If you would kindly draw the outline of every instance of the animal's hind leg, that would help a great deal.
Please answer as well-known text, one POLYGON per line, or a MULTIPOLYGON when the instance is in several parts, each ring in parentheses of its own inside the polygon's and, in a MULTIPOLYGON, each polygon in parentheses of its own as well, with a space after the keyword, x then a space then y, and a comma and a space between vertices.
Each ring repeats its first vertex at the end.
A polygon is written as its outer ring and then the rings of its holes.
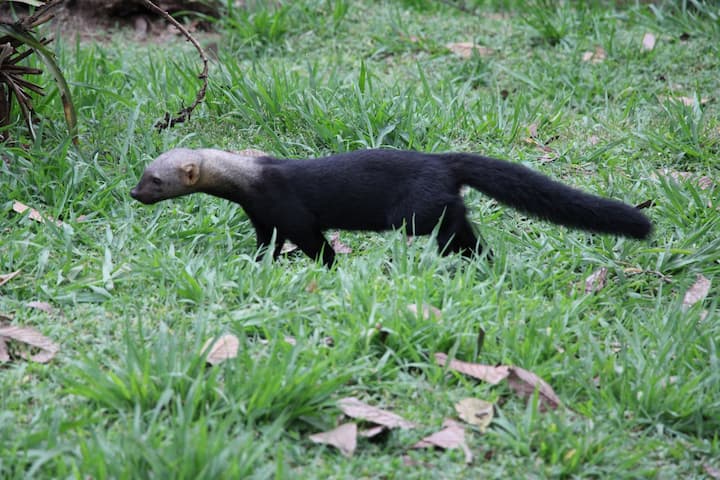
POLYGON ((460 253, 464 256, 469 257, 475 254, 482 254, 482 247, 479 243, 474 231, 467 219, 465 207, 461 200, 447 206, 442 222, 439 229, 437 240, 440 251, 445 255, 452 253, 460 253))

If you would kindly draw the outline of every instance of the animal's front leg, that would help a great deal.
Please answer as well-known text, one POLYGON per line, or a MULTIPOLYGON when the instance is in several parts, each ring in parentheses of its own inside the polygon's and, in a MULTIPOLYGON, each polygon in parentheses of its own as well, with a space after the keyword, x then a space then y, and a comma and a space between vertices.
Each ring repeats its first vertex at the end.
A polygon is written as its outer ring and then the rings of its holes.
POLYGON ((303 252, 311 258, 318 259, 322 253, 322 261, 325 266, 329 268, 334 263, 335 253, 333 249, 324 236, 321 231, 315 231, 308 229, 300 231, 296 231, 289 235, 290 240, 294 242, 303 252))
POLYGON ((255 226, 256 234, 256 248, 257 250, 256 261, 261 261, 268 249, 273 248, 273 260, 278 257, 284 241, 284 240, 277 231, 278 230, 255 226), (275 232, 275 241, 273 245, 273 234, 275 232))

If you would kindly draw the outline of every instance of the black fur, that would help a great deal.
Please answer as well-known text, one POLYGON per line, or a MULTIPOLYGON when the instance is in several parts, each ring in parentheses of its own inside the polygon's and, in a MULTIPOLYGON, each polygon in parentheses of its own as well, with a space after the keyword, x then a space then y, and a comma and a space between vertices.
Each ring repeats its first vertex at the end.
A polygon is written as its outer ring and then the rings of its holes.
POLYGON ((621 202, 588 194, 552 180, 521 165, 468 153, 429 154, 407 151, 383 150, 363 150, 303 161, 261 157, 262 172, 259 184, 249 191, 230 190, 221 184, 206 192, 238 203, 243 207, 256 230, 258 247, 270 247, 273 231, 277 231, 273 254, 277 256, 285 239, 293 241, 304 253, 313 258, 321 256, 324 264, 330 266, 334 260, 334 252, 322 233, 329 228, 379 231, 406 226, 409 234, 422 235, 431 233, 440 220, 438 242, 442 251, 467 254, 482 250, 466 216, 466 209, 459 192, 461 186, 468 185, 513 208, 558 224, 597 232, 615 234, 641 239, 648 237, 652 227, 647 218, 635 208, 621 202))

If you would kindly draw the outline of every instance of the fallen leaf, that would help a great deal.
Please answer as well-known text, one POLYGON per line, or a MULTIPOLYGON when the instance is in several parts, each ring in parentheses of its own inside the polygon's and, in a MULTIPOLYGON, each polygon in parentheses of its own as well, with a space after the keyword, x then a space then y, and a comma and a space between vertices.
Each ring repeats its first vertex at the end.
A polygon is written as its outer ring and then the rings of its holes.
POLYGON ((281 246, 280 254, 284 255, 292 252, 298 250, 299 247, 293 243, 289 241, 285 241, 282 247, 281 246))
POLYGON ((586 278, 585 283, 585 293, 588 294, 597 292, 604 288, 606 284, 606 279, 608 271, 607 267, 602 267, 594 272, 586 278))
POLYGON ((685 293, 683 301, 683 307, 688 308, 702 300, 707 296, 712 282, 701 274, 696 276, 696 280, 692 286, 685 293))
POLYGON ((636 205, 635 208, 640 209, 644 209, 656 206, 654 200, 650 199, 649 199, 645 201, 644 201, 639 204, 636 205))
POLYGON ((331 236, 330 242, 334 251, 339 254, 347 254, 352 253, 352 249, 348 246, 342 243, 339 239, 339 232, 334 232, 331 236))
POLYGON ((356 449, 357 441, 357 424, 351 422, 343 424, 332 430, 325 432, 310 435, 309 438, 314 443, 330 445, 340 450, 341 453, 347 457, 351 457, 356 449))
POLYGON ((661 379, 658 383, 660 387, 664 389, 665 388, 669 385, 673 385, 677 383, 678 379, 678 376, 670 376, 666 379, 661 379))
POLYGON ((479 427, 480 431, 484 433, 492 421, 494 414, 494 405, 487 401, 475 398, 466 398, 459 401, 455 406, 455 408, 460 418, 465 422, 479 427))
POLYGON ((0 328, 0 338, 4 338, 5 342, 9 339, 41 350, 41 352, 28 356, 25 352, 21 353, 22 357, 40 363, 47 363, 54 357, 59 350, 59 346, 35 329, 30 327, 10 326, 4 326, 0 328))
POLYGON ((45 312, 49 314, 53 314, 54 313, 54 309, 48 302, 36 301, 31 301, 25 305, 29 308, 37 309, 45 312))
MULTIPOLYGON (((428 304, 422 303, 422 318, 426 320, 430 319, 431 315, 437 320, 441 319, 443 313, 438 308, 428 304)), ((407 309, 415 315, 417 316, 418 312, 418 308, 416 304, 408 304, 407 309)))
POLYGON ((466 464, 472 463, 473 457, 472 453, 467 445, 465 441, 464 427, 459 423, 451 419, 445 419, 443 423, 443 429, 424 438, 411 447, 415 449, 421 448, 436 447, 446 449, 461 448, 465 455, 465 460, 466 464))
POLYGON ((497 384, 508 377, 510 373, 510 367, 504 365, 496 366, 492 366, 465 362, 453 359, 448 363, 448 358, 446 354, 442 353, 435 353, 435 360, 439 365, 443 366, 447 365, 449 369, 462 373, 467 375, 487 382, 494 385, 497 384))
POLYGON ((707 176, 703 176, 697 180, 697 184, 700 189, 702 190, 706 190, 711 188, 715 185, 711 177, 707 176))
MULTIPOLYGON (((2 313, 0 311, 0 322, 10 322, 14 319, 13 318, 11 315, 2 313)), ((2 326, 1 323, 0 326, 2 326)))
POLYGON ((527 128, 529 136, 533 138, 537 138, 538 132, 538 127, 537 123, 531 123, 527 128))
POLYGON ((707 463, 703 465, 703 469, 708 475, 714 479, 720 479, 720 469, 711 466, 711 465, 707 463))
POLYGON ((607 58, 607 54, 603 47, 598 45, 596 46, 594 51, 587 51, 583 53, 582 60, 585 62, 590 62, 595 64, 603 62, 607 58))
POLYGON ((629 268, 624 268, 623 271, 626 275, 635 275, 644 273, 644 270, 640 268, 634 267, 627 267, 629 268))
POLYGON ((16 276, 22 271, 20 270, 16 270, 16 271, 6 274, 0 274, 0 286, 4 285, 6 283, 16 276))
POLYGON ((475 44, 472 42, 457 42, 447 44, 446 47, 455 54, 465 59, 468 59, 472 57, 474 53, 482 57, 486 57, 491 55, 494 53, 492 49, 485 46, 475 44))
POLYGON ((648 32, 644 34, 642 41, 642 50, 645 51, 652 51, 654 48, 656 42, 656 38, 654 34, 648 32))
MULTIPOLYGON (((46 221, 42 216, 37 210, 17 201, 14 201, 12 208, 16 213, 22 214, 29 209, 29 218, 33 220, 42 223, 46 221)), ((55 224, 59 226, 62 225, 62 221, 55 221, 55 224)), ((49 222, 54 220, 50 217, 48 217, 49 222)))
POLYGON ((317 291, 318 289, 318 284, 315 280, 311 280, 307 286, 306 285, 305 291, 309 293, 313 293, 317 291))
POLYGON ((380 425, 381 426, 377 426, 358 432, 358 435, 365 438, 372 438, 387 430, 387 427, 380 425))
POLYGON ((347 397, 339 400, 338 405, 344 414, 352 418, 357 418, 390 428, 397 428, 408 429, 416 427, 413 423, 394 413, 386 411, 376 407, 371 406, 353 397, 347 397))
POLYGON ((244 156, 253 157, 270 157, 271 155, 263 151, 257 150, 258 149, 247 148, 249 149, 245 149, 238 151, 231 151, 231 153, 235 153, 235 154, 244 156))
POLYGON ((6 343, 4 338, 0 336, 0 362, 6 362, 10 361, 10 358, 6 343))
POLYGON ((229 334, 225 334, 216 339, 211 338, 206 341, 201 350, 202 354, 206 355, 206 362, 211 365, 215 365, 229 359, 237 357, 239 346, 239 341, 236 336, 229 334))
POLYGON ((550 385, 535 374, 529 371, 519 367, 509 367, 510 373, 508 380, 510 387, 514 390, 516 394, 524 398, 531 397, 537 388, 539 395, 539 405, 541 412, 550 409, 555 409, 562 403, 550 385))
POLYGON ((704 105, 710 101, 710 98, 706 97, 702 97, 698 100, 696 97, 680 96, 659 96, 658 98, 662 101, 679 102, 688 107, 692 106, 698 101, 700 105, 704 105))

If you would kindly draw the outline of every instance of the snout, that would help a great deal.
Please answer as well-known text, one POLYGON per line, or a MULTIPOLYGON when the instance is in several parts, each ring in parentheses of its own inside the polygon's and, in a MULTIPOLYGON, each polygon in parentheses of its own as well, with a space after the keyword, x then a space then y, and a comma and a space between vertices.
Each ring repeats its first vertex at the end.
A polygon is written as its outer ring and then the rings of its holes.
POLYGON ((147 205, 155 203, 158 200, 151 198, 148 192, 144 192, 137 186, 130 191, 130 196, 134 199, 142 203, 147 205))

